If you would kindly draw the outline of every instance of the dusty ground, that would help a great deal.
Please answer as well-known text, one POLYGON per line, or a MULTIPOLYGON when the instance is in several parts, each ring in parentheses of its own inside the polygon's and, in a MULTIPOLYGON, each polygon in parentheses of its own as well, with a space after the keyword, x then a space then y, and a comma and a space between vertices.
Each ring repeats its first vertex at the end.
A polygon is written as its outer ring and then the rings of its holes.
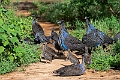
POLYGON ((72 64, 68 61, 63 60, 65 59, 57 59, 57 58, 53 60, 51 64, 47 64, 43 62, 45 61, 42 59, 42 62, 35 63, 31 64, 30 65, 26 67, 22 67, 18 68, 18 70, 4 75, 0 75, 0 80, 80 80, 78 79, 83 80, 120 80, 120 71, 109 70, 104 72, 94 72, 93 74, 93 70, 88 69, 84 72, 86 73, 80 76, 77 76, 63 77, 56 76, 53 72, 52 74, 53 71, 61 67, 63 67, 63 65, 67 65, 72 64))
MULTIPOLYGON (((42 62, 34 63, 33 63, 26 67, 21 67, 19 68, 15 71, 4 75, 0 75, 0 80, 80 80, 78 79, 83 80, 120 80, 120 71, 118 70, 113 70, 111 69, 107 71, 101 72, 94 71, 96 72, 92 71, 94 70, 87 69, 83 75, 79 76, 62 77, 57 76, 52 72, 55 70, 61 67, 63 67, 63 65, 67 65, 72 64, 68 61, 65 61, 65 58, 56 58, 51 62, 53 63, 47 64, 43 62, 46 60, 42 59, 42 62)), ((59 26, 57 26, 48 22, 39 22, 43 28, 45 32, 45 35, 50 35, 51 29, 50 27, 54 27, 57 32, 58 32, 59 26)), ((26 11, 21 11, 19 11, 19 14, 20 16, 21 14, 20 12, 22 12, 22 15, 24 14, 24 15, 28 16, 30 13, 26 11)), ((80 58, 82 57, 80 56, 76 56, 80 58)), ((81 62, 81 59, 80 60, 81 62)))

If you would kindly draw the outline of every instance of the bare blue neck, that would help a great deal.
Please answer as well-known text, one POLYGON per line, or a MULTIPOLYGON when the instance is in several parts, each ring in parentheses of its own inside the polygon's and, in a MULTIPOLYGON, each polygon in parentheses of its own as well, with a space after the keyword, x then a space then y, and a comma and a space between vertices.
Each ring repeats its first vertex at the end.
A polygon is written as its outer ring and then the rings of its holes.
POLYGON ((87 17, 86 22, 87 28, 90 24, 90 23, 87 17))
POLYGON ((32 21, 32 23, 33 25, 36 21, 36 17, 34 17, 32 21))

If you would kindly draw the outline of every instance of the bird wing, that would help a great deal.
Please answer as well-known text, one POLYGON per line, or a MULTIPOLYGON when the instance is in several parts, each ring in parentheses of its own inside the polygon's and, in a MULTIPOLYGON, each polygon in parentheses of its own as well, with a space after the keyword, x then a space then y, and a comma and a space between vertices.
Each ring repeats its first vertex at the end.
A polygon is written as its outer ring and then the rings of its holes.
POLYGON ((32 30, 34 34, 38 33, 39 32, 43 34, 44 34, 43 28, 36 22, 33 24, 32 25, 32 30))
POLYGON ((81 44, 83 42, 81 41, 77 38, 72 36, 72 35, 69 34, 65 39, 65 42, 73 44, 81 44))
POLYGON ((54 56, 56 56, 56 52, 51 48, 47 46, 46 48, 48 53, 49 53, 54 56))
POLYGON ((75 51, 73 50, 82 51, 84 52, 85 48, 85 44, 81 43, 82 44, 79 44, 75 43, 77 44, 71 43, 69 43, 65 42, 65 44, 69 49, 75 51))
POLYGON ((97 46, 99 46, 97 45, 102 43, 102 41, 96 33, 96 31, 94 31, 90 33, 85 35, 82 37, 82 41, 86 46, 91 47, 97 46))
POLYGON ((58 41, 58 34, 56 32, 52 32, 51 35, 51 39, 57 41, 58 41))

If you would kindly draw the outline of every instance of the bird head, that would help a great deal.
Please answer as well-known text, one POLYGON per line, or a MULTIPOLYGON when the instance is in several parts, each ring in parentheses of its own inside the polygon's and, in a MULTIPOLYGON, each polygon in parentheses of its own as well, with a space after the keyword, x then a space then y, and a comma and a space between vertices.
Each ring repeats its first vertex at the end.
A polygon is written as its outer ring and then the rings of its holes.
POLYGON ((87 65, 91 64, 91 55, 88 53, 84 53, 83 55, 82 53, 82 57, 84 60, 85 65, 87 65))
POLYGON ((36 19, 36 15, 32 15, 34 21, 36 19))
POLYGON ((88 19, 90 17, 85 16, 84 20, 85 19, 88 19))
POLYGON ((64 20, 61 20, 57 23, 60 24, 64 23, 64 20))

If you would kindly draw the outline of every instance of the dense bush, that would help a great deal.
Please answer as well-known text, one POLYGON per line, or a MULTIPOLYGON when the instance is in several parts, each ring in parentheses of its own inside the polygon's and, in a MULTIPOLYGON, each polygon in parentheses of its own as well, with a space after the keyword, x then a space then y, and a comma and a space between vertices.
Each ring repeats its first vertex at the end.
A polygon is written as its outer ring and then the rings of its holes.
POLYGON ((119 68, 120 66, 120 39, 118 42, 113 45, 112 49, 112 53, 111 53, 113 57, 113 61, 111 62, 111 66, 117 68, 119 68))
POLYGON ((118 8, 119 10, 119 5, 120 3, 116 2, 119 0, 113 1, 115 0, 110 1, 112 0, 83 0, 85 1, 81 0, 70 0, 71 2, 71 4, 75 4, 76 8, 80 9, 78 11, 80 16, 84 16, 83 17, 87 15, 88 16, 95 18, 108 17, 112 16, 110 15, 119 16, 120 15, 119 12, 118 8))
POLYGON ((116 43, 107 47, 109 47, 109 50, 107 51, 102 50, 100 47, 95 50, 92 55, 92 57, 93 63, 88 67, 95 69, 95 70, 99 70, 103 71, 108 69, 111 68, 116 69, 120 67, 120 57, 119 59, 120 55, 120 48, 117 47, 120 47, 120 41, 116 43))
MULTIPOLYGON (((70 0, 70 2, 57 3, 53 3, 48 5, 44 4, 35 4, 38 5, 38 9, 36 15, 39 15, 43 18, 41 19, 46 19, 48 21, 56 23, 56 21, 63 19, 68 22, 69 22, 73 25, 75 26, 75 23, 76 19, 82 20, 83 21, 85 16, 88 16, 93 19, 101 19, 105 17, 106 17, 110 18, 112 15, 118 18, 120 15, 120 8, 119 10, 120 5, 119 1, 117 1, 111 0, 113 1, 107 0, 99 0, 101 1, 97 0, 84 0, 86 1, 80 0, 70 0)), ((34 11, 33 14, 35 13, 34 11)))
POLYGON ((27 37, 32 39, 31 32, 31 20, 30 16, 29 18, 16 17, 14 13, 13 13, 14 11, 10 9, 10 11, 5 9, 2 5, 0 8, 0 74, 2 74, 12 71, 18 66, 22 65, 26 65, 32 62, 34 62, 39 61, 40 57, 40 49, 37 49, 41 47, 40 46, 30 45, 24 43, 23 39, 27 37))
POLYGON ((110 63, 113 59, 112 55, 111 54, 106 52, 100 47, 99 48, 95 48, 97 49, 93 52, 92 53, 92 64, 88 67, 95 69, 95 70, 99 70, 103 71, 108 69, 111 68, 110 63))

